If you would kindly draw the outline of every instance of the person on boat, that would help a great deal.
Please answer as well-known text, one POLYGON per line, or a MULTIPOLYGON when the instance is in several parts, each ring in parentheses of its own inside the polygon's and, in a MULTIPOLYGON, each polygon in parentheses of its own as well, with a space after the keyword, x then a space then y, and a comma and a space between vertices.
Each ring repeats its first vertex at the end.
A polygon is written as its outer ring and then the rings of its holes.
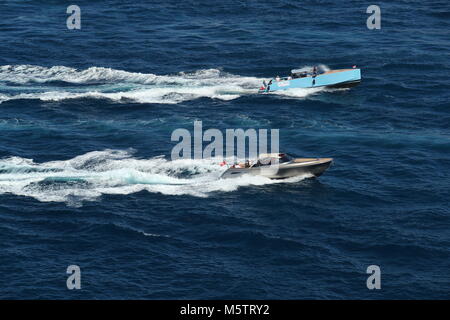
POLYGON ((318 72, 317 66, 314 66, 313 68, 312 75, 313 73, 313 77, 317 76, 317 70, 318 72))
POLYGON ((277 75, 275 79, 278 83, 280 80, 281 80, 279 76, 277 75))

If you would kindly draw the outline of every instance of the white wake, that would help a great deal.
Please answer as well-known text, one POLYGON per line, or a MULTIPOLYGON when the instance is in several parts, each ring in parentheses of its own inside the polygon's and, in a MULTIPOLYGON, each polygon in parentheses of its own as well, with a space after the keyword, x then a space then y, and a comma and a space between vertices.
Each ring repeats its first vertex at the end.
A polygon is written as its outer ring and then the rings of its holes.
POLYGON ((142 191, 167 195, 186 195, 198 197, 207 197, 213 193, 222 192, 231 192, 245 186, 296 182, 308 177, 307 175, 285 180, 271 180, 267 178, 246 176, 230 179, 219 179, 225 168, 220 166, 218 160, 180 160, 170 161, 160 157, 142 159, 134 157, 132 150, 105 150, 90 152, 69 160, 37 163, 30 159, 15 157, 0 159, 0 194, 10 194, 31 197, 43 202, 64 202, 74 205, 79 205, 84 201, 93 201, 103 195, 110 194, 125 195, 142 191))

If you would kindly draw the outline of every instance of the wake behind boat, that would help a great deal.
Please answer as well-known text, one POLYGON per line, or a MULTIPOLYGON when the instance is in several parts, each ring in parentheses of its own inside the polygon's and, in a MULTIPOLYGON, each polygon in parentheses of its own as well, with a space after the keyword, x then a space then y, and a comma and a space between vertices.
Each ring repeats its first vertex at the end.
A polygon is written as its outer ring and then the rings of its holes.
POLYGON ((263 84, 259 90, 259 93, 264 93, 290 89, 297 88, 315 88, 319 87, 338 88, 349 88, 358 85, 361 81, 361 70, 355 66, 351 69, 342 69, 326 71, 319 67, 314 67, 310 70, 296 69, 291 70, 290 76, 281 78, 277 76, 276 78, 272 79, 267 83, 264 80, 263 84))
POLYGON ((252 163, 248 160, 244 163, 235 164, 230 167, 222 174, 221 178, 229 178, 238 177, 244 175, 263 176, 272 179, 282 179, 289 178, 301 175, 311 175, 314 177, 318 177, 324 173, 331 165, 334 159, 330 158, 293 158, 286 154, 270 153, 272 154, 261 154, 258 159, 258 160, 252 163), (277 165, 272 164, 277 163, 277 165))

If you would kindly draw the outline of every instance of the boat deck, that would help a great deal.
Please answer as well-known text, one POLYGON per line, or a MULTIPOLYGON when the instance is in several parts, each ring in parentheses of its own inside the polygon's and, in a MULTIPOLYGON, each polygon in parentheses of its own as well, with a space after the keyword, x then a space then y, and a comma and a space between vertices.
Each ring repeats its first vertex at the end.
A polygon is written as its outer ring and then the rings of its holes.
POLYGON ((333 161, 333 158, 298 158, 291 160, 296 163, 304 163, 316 161, 319 163, 323 163, 333 161))
POLYGON ((329 74, 340 72, 355 70, 353 69, 338 69, 336 70, 330 70, 320 74, 318 75, 329 74))

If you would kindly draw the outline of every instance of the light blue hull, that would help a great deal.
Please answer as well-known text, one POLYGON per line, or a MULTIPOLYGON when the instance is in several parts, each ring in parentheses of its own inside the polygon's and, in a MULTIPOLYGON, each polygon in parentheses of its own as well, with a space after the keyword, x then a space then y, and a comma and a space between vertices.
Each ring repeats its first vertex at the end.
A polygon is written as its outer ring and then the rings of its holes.
POLYGON ((280 81, 276 81, 276 79, 272 79, 270 84, 264 90, 260 90, 260 92, 270 92, 298 88, 332 87, 342 88, 356 86, 361 80, 361 73, 360 69, 344 69, 340 70, 334 70, 315 76, 310 75, 305 77, 292 79, 284 78, 280 79, 280 81))

